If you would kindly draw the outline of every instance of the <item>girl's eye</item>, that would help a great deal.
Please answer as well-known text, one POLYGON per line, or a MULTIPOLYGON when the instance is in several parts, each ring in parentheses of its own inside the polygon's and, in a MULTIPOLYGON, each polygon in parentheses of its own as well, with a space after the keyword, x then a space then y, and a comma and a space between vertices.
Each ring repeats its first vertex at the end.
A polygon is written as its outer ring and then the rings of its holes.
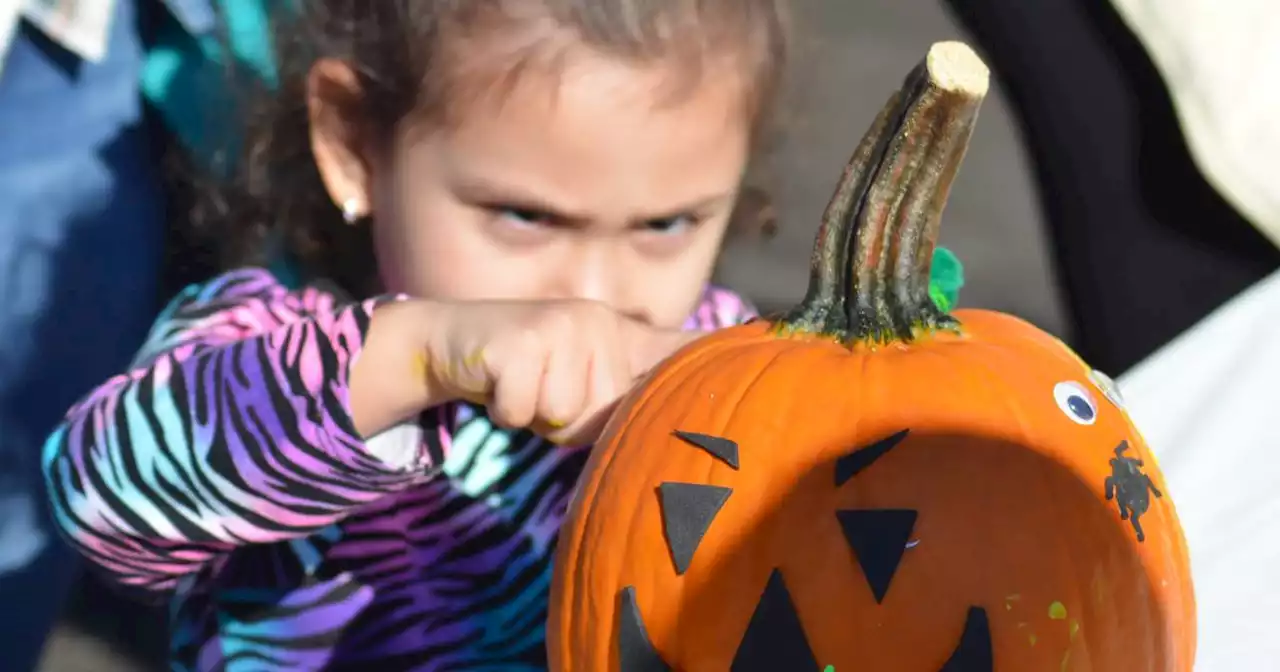
POLYGON ((520 226, 545 226, 551 223, 551 218, 548 214, 531 209, 515 207, 497 207, 493 209, 500 217, 510 222, 520 226))
POLYGON ((650 220, 645 223, 644 231, 666 235, 673 235, 683 233, 694 227, 697 223, 697 218, 691 215, 679 215, 679 216, 650 220))

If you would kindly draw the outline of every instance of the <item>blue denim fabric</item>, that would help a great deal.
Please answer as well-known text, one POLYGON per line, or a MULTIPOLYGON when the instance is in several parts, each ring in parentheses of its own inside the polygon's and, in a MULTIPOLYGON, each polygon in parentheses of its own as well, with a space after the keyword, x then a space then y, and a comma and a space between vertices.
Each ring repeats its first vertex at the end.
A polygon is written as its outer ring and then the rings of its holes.
POLYGON ((40 445, 68 407, 97 384, 126 367, 154 315, 163 240, 163 197, 144 129, 138 83, 143 54, 135 23, 136 0, 118 0, 106 57, 99 63, 82 62, 29 26, 20 27, 0 75, 0 606, 0 669, 26 672, 34 667, 46 637, 61 609, 77 565, 74 553, 62 543, 47 520, 47 503, 39 466, 40 445))

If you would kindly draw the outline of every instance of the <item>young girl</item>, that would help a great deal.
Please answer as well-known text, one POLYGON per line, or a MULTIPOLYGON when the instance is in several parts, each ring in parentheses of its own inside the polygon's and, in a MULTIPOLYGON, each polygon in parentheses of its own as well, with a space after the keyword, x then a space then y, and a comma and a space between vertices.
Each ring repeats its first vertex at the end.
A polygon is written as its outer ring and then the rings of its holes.
POLYGON ((585 0, 391 1, 318 0, 303 4, 303 24, 278 32, 300 43, 281 57, 281 91, 241 162, 243 200, 224 201, 245 250, 259 249, 261 261, 181 292, 159 320, 131 370, 106 382, 72 410, 47 443, 44 463, 55 511, 72 544, 118 582, 153 593, 174 590, 172 650, 176 670, 529 670, 545 668, 543 621, 557 528, 580 469, 610 407, 644 371, 700 331, 738 323, 752 312, 739 297, 706 284, 731 218, 752 140, 773 90, 784 51, 781 0, 585 0))

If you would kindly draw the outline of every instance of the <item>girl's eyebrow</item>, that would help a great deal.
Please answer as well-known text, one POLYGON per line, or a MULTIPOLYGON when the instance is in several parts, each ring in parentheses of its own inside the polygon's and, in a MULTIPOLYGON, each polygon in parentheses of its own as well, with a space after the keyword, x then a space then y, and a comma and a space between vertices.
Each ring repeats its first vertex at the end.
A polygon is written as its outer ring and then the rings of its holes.
MULTIPOLYGON (((487 206, 500 206, 540 213, 564 224, 585 224, 592 218, 586 213, 574 211, 555 204, 550 200, 537 195, 526 189, 510 184, 502 184, 475 176, 464 176, 455 181, 454 192, 466 201, 487 206)), ((695 198, 683 204, 653 212, 632 215, 629 224, 640 224, 693 214, 700 215, 732 201, 735 192, 730 191, 695 198)))
POLYGON ((678 207, 656 214, 634 215, 627 224, 633 227, 645 227, 654 221, 681 218, 681 216, 691 216, 695 219, 703 219, 716 210, 718 206, 732 202, 732 193, 724 193, 724 195, 710 196, 699 198, 688 205, 678 207))
POLYGON ((472 175, 458 177, 454 182, 454 192, 464 201, 489 207, 502 207, 523 210, 543 214, 561 223, 584 223, 590 218, 584 213, 575 213, 568 209, 553 204, 551 200, 541 197, 526 189, 509 184, 503 184, 472 175))
POLYGON ((658 213, 640 215, 632 218, 632 222, 638 224, 675 218, 688 215, 703 216, 721 206, 730 204, 736 192, 727 192, 695 198, 687 203, 658 213))

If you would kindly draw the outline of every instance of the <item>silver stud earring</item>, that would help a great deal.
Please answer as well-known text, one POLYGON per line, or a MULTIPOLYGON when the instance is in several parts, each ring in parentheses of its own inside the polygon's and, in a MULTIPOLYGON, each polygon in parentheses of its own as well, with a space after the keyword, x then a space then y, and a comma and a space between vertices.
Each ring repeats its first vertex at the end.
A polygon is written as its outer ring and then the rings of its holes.
POLYGON ((362 207, 359 200, 355 198, 350 198, 345 200, 342 206, 342 215, 345 222, 350 225, 356 224, 362 216, 362 207))

